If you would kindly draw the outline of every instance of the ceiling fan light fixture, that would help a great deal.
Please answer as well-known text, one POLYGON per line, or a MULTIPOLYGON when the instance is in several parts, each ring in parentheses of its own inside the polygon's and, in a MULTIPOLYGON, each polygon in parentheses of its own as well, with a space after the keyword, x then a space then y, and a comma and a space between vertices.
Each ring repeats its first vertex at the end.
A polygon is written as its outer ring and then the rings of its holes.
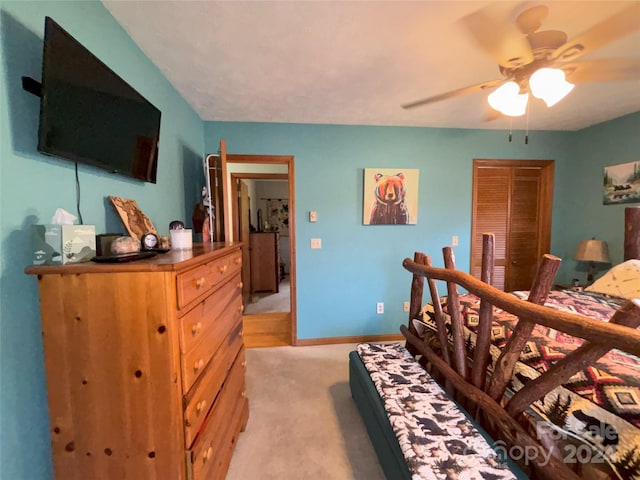
POLYGON ((510 116, 520 116, 525 115, 528 98, 528 93, 520 94, 520 87, 516 82, 510 81, 503 84, 488 96, 488 102, 491 107, 505 115, 510 116))
POLYGON ((533 96, 543 100, 549 108, 553 106, 565 97, 569 93, 573 90, 575 85, 566 81, 565 74, 561 69, 547 68, 542 68, 535 71, 531 76, 529 80, 529 85, 533 96))

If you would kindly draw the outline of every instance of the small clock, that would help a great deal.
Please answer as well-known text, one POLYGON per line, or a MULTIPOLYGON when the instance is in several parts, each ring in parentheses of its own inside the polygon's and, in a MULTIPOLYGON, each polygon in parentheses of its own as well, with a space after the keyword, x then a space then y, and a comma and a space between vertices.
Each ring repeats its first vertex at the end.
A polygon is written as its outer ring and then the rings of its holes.
POLYGON ((155 250, 159 249, 160 245, 159 238, 155 233, 149 232, 142 235, 141 240, 141 246, 142 250, 155 250))

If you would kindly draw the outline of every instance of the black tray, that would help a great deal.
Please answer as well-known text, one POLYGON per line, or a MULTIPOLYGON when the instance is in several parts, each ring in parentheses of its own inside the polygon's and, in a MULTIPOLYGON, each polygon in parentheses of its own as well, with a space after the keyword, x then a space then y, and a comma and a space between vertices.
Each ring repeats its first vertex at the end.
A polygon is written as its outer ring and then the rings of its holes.
POLYGON ((170 249, 168 248, 153 248, 148 250, 146 250, 156 253, 166 253, 170 251, 170 249))
POLYGON ((138 260, 152 257, 158 254, 154 251, 142 251, 136 252, 114 255, 102 256, 97 256, 92 259, 92 261, 100 263, 113 263, 126 262, 138 260))

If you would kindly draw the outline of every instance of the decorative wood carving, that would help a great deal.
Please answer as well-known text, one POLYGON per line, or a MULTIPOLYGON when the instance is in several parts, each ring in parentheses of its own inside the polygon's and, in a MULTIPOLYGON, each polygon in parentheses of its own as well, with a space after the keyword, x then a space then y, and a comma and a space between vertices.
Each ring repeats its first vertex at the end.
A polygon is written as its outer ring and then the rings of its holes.
POLYGON ((157 231, 150 219, 139 208, 135 200, 112 196, 108 197, 122 221, 130 236, 139 240, 146 233, 153 233, 158 235, 157 231))

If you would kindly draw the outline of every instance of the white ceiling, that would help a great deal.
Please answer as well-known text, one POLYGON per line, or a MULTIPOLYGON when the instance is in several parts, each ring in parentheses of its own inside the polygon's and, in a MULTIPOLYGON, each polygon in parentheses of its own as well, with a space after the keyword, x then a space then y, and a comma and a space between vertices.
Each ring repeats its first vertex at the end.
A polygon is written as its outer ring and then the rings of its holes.
MULTIPOLYGON (((510 125, 507 119, 485 122, 487 92, 480 92, 409 110, 401 109, 401 104, 500 77, 497 66, 460 27, 459 18, 486 6, 490 2, 444 1, 130 1, 102 0, 106 7, 146 54, 204 120, 369 125, 384 125, 505 129, 510 125)), ((528 127, 533 130, 576 130, 633 112, 640 111, 640 80, 640 76, 632 81, 579 84, 566 99, 548 110, 539 99, 532 103, 528 127)), ((541 28, 564 30, 571 39, 603 19, 629 5, 628 1, 549 1, 549 15, 541 28)), ((631 34, 579 59, 614 58, 634 58, 640 61, 640 32, 631 34)), ((499 6, 512 18, 523 8, 540 2, 499 2, 499 6)), ((513 129, 525 129, 526 119, 522 117, 513 120, 513 129)))

